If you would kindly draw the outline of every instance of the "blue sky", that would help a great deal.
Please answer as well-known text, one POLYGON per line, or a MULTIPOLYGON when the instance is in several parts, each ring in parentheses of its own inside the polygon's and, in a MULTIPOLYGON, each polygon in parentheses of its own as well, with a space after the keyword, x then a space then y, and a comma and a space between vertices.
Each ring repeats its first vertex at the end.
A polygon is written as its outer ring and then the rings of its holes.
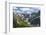
POLYGON ((25 13, 30 14, 34 12, 38 13, 37 12, 41 9, 34 7, 36 8, 32 7, 14 7, 15 10, 13 11, 16 13, 25 13))

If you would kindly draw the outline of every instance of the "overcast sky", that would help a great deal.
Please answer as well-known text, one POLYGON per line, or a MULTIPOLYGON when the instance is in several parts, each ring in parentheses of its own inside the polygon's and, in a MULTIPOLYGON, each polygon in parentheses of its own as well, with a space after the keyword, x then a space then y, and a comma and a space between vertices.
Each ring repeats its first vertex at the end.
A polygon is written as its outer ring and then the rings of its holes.
POLYGON ((37 12, 41 9, 37 8, 31 7, 14 7, 15 10, 13 11, 16 13, 25 13, 30 14, 34 12, 38 13, 37 12))

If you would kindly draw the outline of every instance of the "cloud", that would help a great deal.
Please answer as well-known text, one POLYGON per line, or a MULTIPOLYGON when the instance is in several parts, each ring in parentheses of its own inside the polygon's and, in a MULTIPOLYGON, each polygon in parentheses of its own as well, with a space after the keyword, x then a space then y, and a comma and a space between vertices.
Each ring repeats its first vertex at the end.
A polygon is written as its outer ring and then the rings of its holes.
POLYGON ((29 7, 31 8, 21 7, 18 7, 14 8, 16 13, 25 13, 30 14, 34 12, 36 12, 36 14, 39 10, 40 9, 36 8, 31 7, 33 8, 29 7))

